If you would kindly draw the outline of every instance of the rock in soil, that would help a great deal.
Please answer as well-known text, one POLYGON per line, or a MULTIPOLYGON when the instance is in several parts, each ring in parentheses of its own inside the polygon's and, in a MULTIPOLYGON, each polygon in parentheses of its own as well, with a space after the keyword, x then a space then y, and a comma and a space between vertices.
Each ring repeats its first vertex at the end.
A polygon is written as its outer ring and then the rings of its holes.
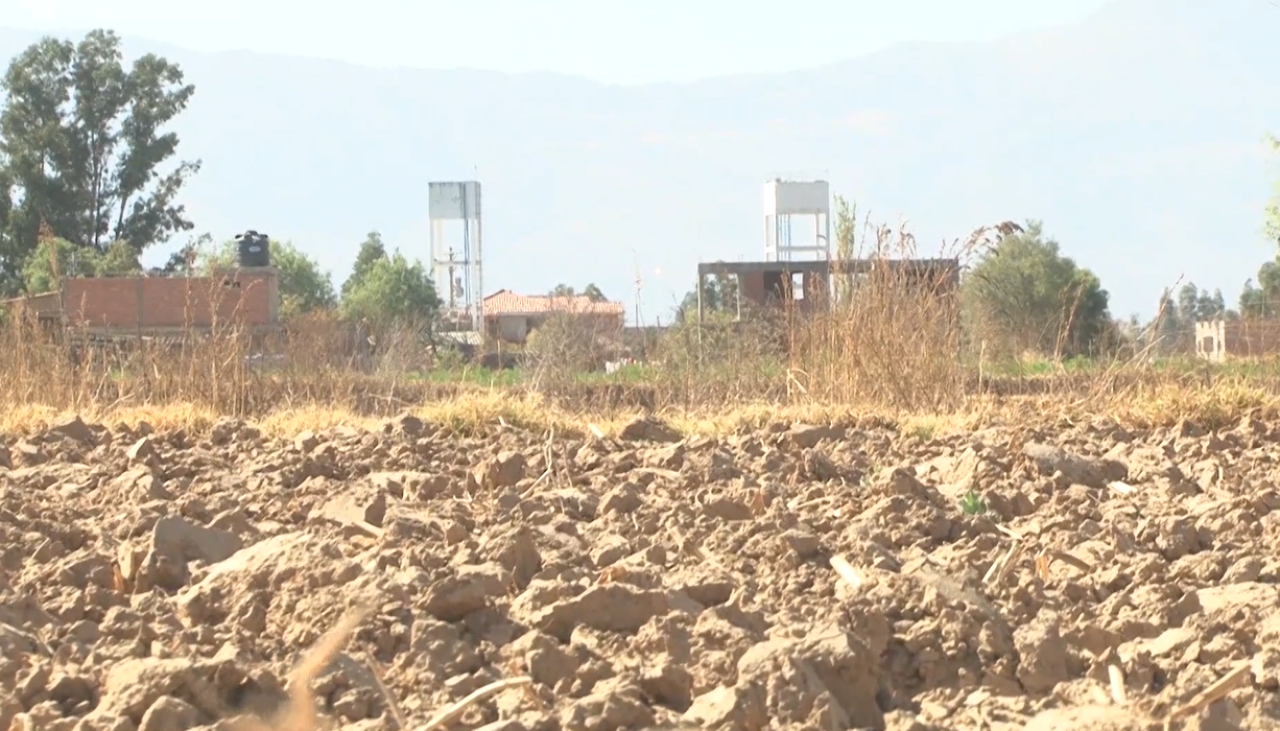
POLYGON ((635 421, 616 439, 546 437, 506 427, 466 438, 404 416, 379 430, 332 429, 271 440, 242 422, 221 421, 206 439, 67 421, 41 434, 0 441, 0 729, 75 731, 228 731, 243 717, 269 718, 284 706, 301 655, 354 606, 370 607, 352 636, 310 682, 323 722, 372 731, 396 727, 383 683, 412 728, 494 680, 528 676, 532 685, 498 692, 463 710, 450 730, 561 731, 691 727, 735 731, 771 729, 1149 729, 1192 702, 1174 728, 1280 729, 1280 506, 1275 429, 1253 421, 1223 432, 1190 427, 1131 432, 1103 424, 1050 428, 1005 425, 970 434, 929 438, 885 424, 777 424, 723 438, 685 437, 653 418, 635 421))

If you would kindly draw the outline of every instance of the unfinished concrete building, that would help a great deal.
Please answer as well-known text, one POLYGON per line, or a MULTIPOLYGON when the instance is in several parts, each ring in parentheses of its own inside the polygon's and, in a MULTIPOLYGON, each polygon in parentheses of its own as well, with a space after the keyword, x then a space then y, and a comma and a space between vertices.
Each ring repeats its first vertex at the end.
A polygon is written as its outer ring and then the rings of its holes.
POLYGON ((944 296, 959 290, 960 264, 956 258, 928 259, 856 258, 832 255, 830 185, 823 179, 801 180, 774 178, 764 184, 764 261, 743 262, 699 263, 697 286, 697 319, 701 321, 707 310, 708 277, 717 279, 722 285, 714 291, 728 301, 710 303, 714 308, 732 311, 738 320, 747 312, 785 311, 802 315, 829 310, 833 302, 856 296, 857 292, 880 286, 892 295, 919 292, 944 296))
POLYGON ((829 260, 701 263, 698 268, 698 319, 702 319, 704 312, 703 294, 709 278, 724 278, 729 283, 725 290, 734 294, 734 301, 723 303, 724 308, 732 310, 739 319, 747 312, 789 309, 794 312, 808 313, 826 310, 836 301, 878 281, 888 283, 904 292, 915 291, 943 296, 959 291, 960 267, 958 258, 939 259, 862 259, 842 261, 829 260))
POLYGON ((1195 350, 1197 357, 1213 362, 1221 362, 1231 358, 1253 358, 1270 357, 1280 354, 1280 321, 1272 319, 1251 319, 1199 321, 1195 326, 1195 350))

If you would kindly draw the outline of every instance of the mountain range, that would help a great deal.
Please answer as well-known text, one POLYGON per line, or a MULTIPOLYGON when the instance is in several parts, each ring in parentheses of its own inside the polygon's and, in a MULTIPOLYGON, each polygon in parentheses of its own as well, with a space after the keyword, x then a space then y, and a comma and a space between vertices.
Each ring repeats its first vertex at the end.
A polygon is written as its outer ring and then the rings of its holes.
MULTIPOLYGON (((515 74, 476 70, 376 69, 337 61, 242 52, 201 53, 126 35, 126 53, 157 52, 180 64, 197 90, 188 110, 173 124, 181 139, 179 156, 204 161, 183 197, 197 227, 221 240, 250 227, 295 242, 342 282, 367 231, 376 230, 407 255, 429 259, 428 182, 477 179, 483 183, 484 289, 542 293, 560 283, 595 284, 632 309, 639 298, 644 320, 667 319, 672 305, 694 282, 697 261, 763 259, 762 184, 795 171, 826 179, 873 221, 896 225, 906 217, 925 256, 983 224, 1038 218, 1066 253, 1099 274, 1117 316, 1153 313, 1162 288, 1182 279, 1225 292, 1229 303, 1275 247, 1261 238, 1262 212, 1272 177, 1262 143, 1264 132, 1279 132, 1280 10, 1263 0, 1117 0, 1081 22, 978 43, 919 43, 798 72, 711 78, 695 82, 618 86, 557 74, 515 74)), ((43 33, 0 28, 0 59, 10 59, 43 33)), ((147 253, 158 262, 183 241, 147 253)), ((83 30, 55 32, 78 40, 83 30)))

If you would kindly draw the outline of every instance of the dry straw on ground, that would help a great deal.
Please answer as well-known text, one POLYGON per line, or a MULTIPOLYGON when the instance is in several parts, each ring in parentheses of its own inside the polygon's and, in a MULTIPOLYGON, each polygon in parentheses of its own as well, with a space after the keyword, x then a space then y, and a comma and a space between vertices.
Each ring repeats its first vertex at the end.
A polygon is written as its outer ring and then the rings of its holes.
MULTIPOLYGON (((1142 426, 1192 419, 1212 426, 1276 412, 1275 384, 1264 378, 1226 375, 1208 368, 1160 369, 1145 352, 1127 353, 1080 372, 1063 369, 1032 377, 1002 374, 991 359, 998 334, 981 331, 981 318, 965 317, 959 297, 934 282, 920 283, 884 263, 921 255, 907 231, 870 226, 853 254, 876 264, 854 289, 841 279, 837 304, 821 314, 804 317, 795 311, 757 312, 709 313, 705 321, 682 323, 629 348, 643 350, 644 369, 611 377, 583 372, 619 351, 618 339, 557 324, 536 335, 531 365, 514 376, 461 366, 446 374, 433 370, 431 350, 416 331, 382 331, 374 354, 364 353, 345 327, 323 314, 292 321, 288 338, 251 338, 231 324, 215 326, 213 333, 91 346, 75 345, 75 333, 50 333, 20 309, 9 312, 0 336, 0 431, 28 431, 70 411, 107 423, 140 421, 200 431, 224 416, 251 419, 273 433, 372 422, 404 411, 460 428, 497 421, 578 432, 623 421, 639 412, 658 413, 681 429, 716 432, 776 419, 843 420, 867 414, 961 428, 998 418, 1085 419, 1104 414, 1142 426)), ((981 229, 939 253, 965 262, 993 240, 993 230, 981 229)))

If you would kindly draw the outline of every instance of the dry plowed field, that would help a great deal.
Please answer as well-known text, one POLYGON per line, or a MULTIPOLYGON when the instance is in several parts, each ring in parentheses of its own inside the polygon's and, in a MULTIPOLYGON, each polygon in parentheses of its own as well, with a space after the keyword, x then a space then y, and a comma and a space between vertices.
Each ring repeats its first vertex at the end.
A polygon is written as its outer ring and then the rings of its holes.
POLYGON ((496 425, 485 434, 456 434, 405 416, 373 431, 340 428, 279 440, 229 420, 200 436, 68 422, 0 446, 0 728, 18 731, 161 731, 311 728, 596 731, 681 727, 713 729, 1005 729, 1280 729, 1280 428, 1253 420, 1211 434, 1191 426, 1132 433, 1112 423, 1001 426, 950 436, 873 421, 838 427, 782 424, 725 437, 684 437, 655 422, 636 421, 616 435, 567 438, 496 425), (351 636, 335 635, 310 665, 302 659, 346 615, 351 636))

